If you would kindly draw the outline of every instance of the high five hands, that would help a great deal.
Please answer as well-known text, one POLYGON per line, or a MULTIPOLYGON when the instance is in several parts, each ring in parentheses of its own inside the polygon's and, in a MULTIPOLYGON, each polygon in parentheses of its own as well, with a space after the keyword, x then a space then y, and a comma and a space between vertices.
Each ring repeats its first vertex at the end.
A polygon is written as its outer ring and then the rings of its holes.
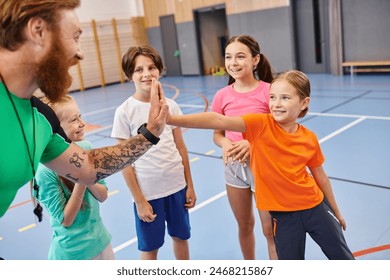
POLYGON ((152 87, 151 91, 150 100, 151 107, 149 113, 148 123, 147 124, 147 128, 151 133, 157 137, 161 135, 165 127, 167 121, 167 117, 169 113, 169 107, 165 99, 162 87, 160 82, 153 78, 152 81, 152 87))

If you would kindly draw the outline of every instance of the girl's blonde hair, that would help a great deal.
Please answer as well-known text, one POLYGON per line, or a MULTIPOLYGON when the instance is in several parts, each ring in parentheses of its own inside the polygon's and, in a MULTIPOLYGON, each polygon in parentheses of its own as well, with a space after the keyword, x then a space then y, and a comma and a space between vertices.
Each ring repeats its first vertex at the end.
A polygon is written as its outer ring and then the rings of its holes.
MULTIPOLYGON (((306 97, 310 97, 310 92, 311 88, 309 79, 308 78, 303 72, 296 70, 289 70, 278 75, 271 83, 271 85, 275 82, 284 80, 286 81, 295 88, 301 100, 305 99, 306 97)), ((299 118, 300 118, 304 117, 307 113, 309 109, 307 106, 304 110, 302 110, 298 117, 299 118)))
POLYGON ((42 102, 46 103, 55 113, 60 121, 64 118, 63 111, 62 109, 64 105, 72 102, 76 103, 75 99, 70 95, 68 94, 59 99, 58 101, 53 102, 51 101, 46 97, 41 98, 42 102))

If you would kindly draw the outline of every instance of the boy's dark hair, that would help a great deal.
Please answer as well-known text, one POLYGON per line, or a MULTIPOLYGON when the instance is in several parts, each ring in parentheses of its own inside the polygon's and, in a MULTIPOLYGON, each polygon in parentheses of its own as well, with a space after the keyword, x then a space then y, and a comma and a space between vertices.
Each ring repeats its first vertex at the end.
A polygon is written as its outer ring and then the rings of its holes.
POLYGON ((164 68, 161 56, 159 54, 154 48, 147 44, 136 47, 130 47, 127 51, 122 58, 122 69, 125 74, 130 81, 134 72, 135 66, 135 60, 137 56, 142 55, 150 58, 158 69, 161 74, 164 69, 164 68))

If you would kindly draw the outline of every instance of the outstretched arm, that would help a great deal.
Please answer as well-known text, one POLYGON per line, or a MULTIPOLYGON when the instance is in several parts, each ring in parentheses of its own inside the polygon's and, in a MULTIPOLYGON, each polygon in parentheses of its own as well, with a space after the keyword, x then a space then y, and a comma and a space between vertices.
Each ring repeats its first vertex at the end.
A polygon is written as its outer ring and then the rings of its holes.
POLYGON ((245 123, 243 118, 239 117, 230 117, 222 115, 217 113, 211 112, 207 112, 203 113, 193 114, 178 116, 169 116, 166 123, 173 125, 182 127, 197 128, 204 128, 222 130, 228 130, 232 131, 245 132, 245 123))
MULTIPOLYGON (((240 116, 234 117, 230 117, 220 114, 213 112, 207 112, 195 114, 181 115, 177 115, 173 116, 168 113, 166 123, 172 125, 181 127, 196 128, 212 129, 221 130, 227 130, 241 132, 246 132, 245 124, 244 120, 240 116)), ((166 104, 164 92, 160 86, 160 97, 166 104)))
POLYGON ((238 116, 235 117, 227 116, 213 112, 203 112, 205 113, 192 114, 176 116, 169 116, 166 123, 173 125, 181 127, 196 128, 200 128, 220 130, 227 130, 241 132, 245 132, 245 123, 242 117, 238 116))
MULTIPOLYGON (((123 169, 131 164, 146 152, 153 144, 142 135, 138 135, 128 139, 122 143, 112 146, 88 150, 83 150, 75 144, 71 144, 66 151, 55 159, 45 164, 50 169, 74 182, 86 185, 90 185, 102 179, 123 169)), ((160 100, 159 91, 162 91, 159 81, 153 80, 152 84, 151 97, 150 101, 151 105, 148 122, 146 128, 155 136, 160 136, 165 126, 169 108, 164 98, 160 100)))

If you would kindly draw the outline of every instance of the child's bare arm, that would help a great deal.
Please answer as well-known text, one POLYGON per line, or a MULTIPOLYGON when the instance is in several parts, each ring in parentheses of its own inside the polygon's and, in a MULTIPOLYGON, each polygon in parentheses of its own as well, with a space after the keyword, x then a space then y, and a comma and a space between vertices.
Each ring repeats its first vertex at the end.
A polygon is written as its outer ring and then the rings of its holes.
POLYGON ((317 184, 321 189, 324 194, 325 197, 329 203, 336 217, 339 221, 340 224, 345 231, 346 227, 346 223, 339 210, 329 179, 324 170, 322 166, 317 166, 319 167, 314 167, 310 168, 311 173, 317 184))

